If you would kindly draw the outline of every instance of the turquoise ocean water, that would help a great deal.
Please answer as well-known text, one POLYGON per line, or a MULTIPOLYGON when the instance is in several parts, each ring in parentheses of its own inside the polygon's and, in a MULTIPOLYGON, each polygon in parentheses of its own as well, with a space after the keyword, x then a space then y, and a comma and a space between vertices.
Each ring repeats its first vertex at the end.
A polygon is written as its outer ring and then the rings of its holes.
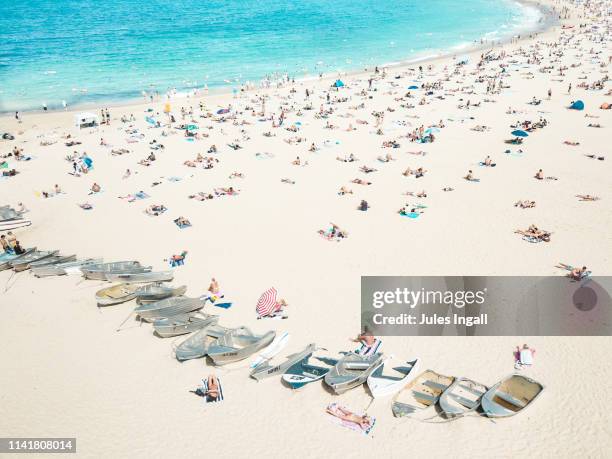
POLYGON ((70 105, 137 98, 143 90, 163 93, 173 88, 183 91, 206 85, 210 88, 236 85, 246 81, 257 82, 267 75, 287 73, 291 76, 300 77, 340 70, 357 70, 369 65, 403 61, 444 51, 460 52, 462 48, 481 38, 496 39, 519 33, 526 26, 533 26, 539 19, 537 10, 519 5, 511 0, 273 0, 172 0, 31 0, 27 2, 0 0, 0 111, 39 109, 44 102, 51 108, 60 106, 63 99, 70 105))

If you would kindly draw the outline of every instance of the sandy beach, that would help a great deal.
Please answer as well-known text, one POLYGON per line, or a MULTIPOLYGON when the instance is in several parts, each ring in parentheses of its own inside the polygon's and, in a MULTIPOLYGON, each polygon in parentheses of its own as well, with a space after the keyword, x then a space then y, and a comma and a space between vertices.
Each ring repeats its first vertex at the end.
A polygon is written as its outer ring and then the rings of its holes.
MULTIPOLYGON (((213 276, 234 305, 226 310, 207 304, 203 312, 218 314, 224 326, 246 326, 257 332, 290 332, 291 338, 282 355, 298 351, 311 341, 335 354, 353 349, 360 326, 360 276, 392 276, 455 275, 566 276, 559 263, 584 266, 596 276, 609 276, 612 257, 612 188, 609 148, 611 111, 599 108, 612 102, 610 83, 610 1, 581 3, 542 1, 559 16, 557 23, 542 32, 494 47, 397 67, 286 83, 281 87, 108 107, 111 123, 80 129, 73 122, 80 109, 1 117, 2 130, 16 138, 0 142, 0 156, 18 149, 27 161, 6 155, 4 171, 16 170, 18 174, 0 178, 0 205, 24 206, 33 225, 13 231, 23 246, 109 260, 138 260, 159 270, 169 269, 168 258, 187 250, 185 264, 174 269, 174 285, 187 285, 190 298, 204 295, 213 276), (273 286, 288 303, 286 320, 257 319, 254 308, 261 293, 273 286), (83 152, 94 162, 87 174, 81 168, 83 152), (196 136, 188 138, 180 125, 197 125, 196 136), (348 237, 329 237, 330 221, 348 237), (548 234, 521 235, 531 224, 548 234), (181 230, 173 221, 182 216, 191 226, 181 230), (152 216, 151 205, 163 205, 167 211, 152 216), (584 110, 567 109, 580 99, 584 110), (518 201, 536 202, 522 209, 518 201), (521 145, 504 143, 521 137, 521 145), (364 199, 369 210, 357 210, 364 199), (344 86, 329 88, 339 78, 344 86), (102 190, 91 194, 94 183, 102 190)), ((425 366, 446 375, 468 376, 489 385, 514 371, 513 349, 525 342, 537 350, 534 365, 522 372, 547 387, 527 413, 495 421, 474 417, 436 425, 392 416, 389 398, 372 401, 364 385, 338 397, 318 383, 293 392, 274 379, 258 382, 248 377, 248 360, 219 369, 201 359, 178 363, 172 350, 183 338, 154 337, 151 326, 132 319, 118 333, 116 329, 134 307, 134 301, 98 309, 93 294, 107 284, 71 276, 41 278, 8 270, 0 272, 0 335, 5 337, 0 355, 0 431, 4 437, 78 437, 78 457, 286 456, 402 457, 406 455, 476 457, 605 457, 612 446, 608 397, 603 390, 612 370, 607 360, 612 348, 611 337, 385 337, 382 351, 403 358, 418 356, 425 366), (368 437, 331 423, 324 407, 334 401, 376 417, 376 426, 368 437), (226 397, 222 404, 207 404, 190 392, 211 372, 221 379, 226 397)), ((105 106, 87 110, 99 116, 105 106)))

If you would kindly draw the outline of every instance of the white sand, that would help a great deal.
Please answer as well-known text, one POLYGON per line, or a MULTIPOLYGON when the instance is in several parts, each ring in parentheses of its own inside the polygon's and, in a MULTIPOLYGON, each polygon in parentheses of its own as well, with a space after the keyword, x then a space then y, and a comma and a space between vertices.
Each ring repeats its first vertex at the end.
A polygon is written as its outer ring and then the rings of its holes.
MULTIPOLYGON (((473 74, 480 52, 473 53, 468 66, 444 83, 445 100, 428 97, 426 105, 418 105, 422 91, 413 91, 415 98, 396 101, 419 76, 416 65, 388 70, 387 78, 375 81, 372 100, 358 95, 372 73, 345 77, 347 87, 331 96, 349 97, 328 120, 341 129, 324 129, 326 119, 314 119, 330 81, 298 83, 291 104, 302 108, 305 87, 314 88, 313 109, 300 117, 289 111, 284 127, 273 129, 246 111, 240 118, 254 123, 244 127, 198 118, 197 101, 178 100, 171 103, 178 120, 180 105, 192 105, 206 139, 186 143, 181 133, 161 138, 161 129, 149 129, 143 119, 145 106, 162 111, 163 102, 111 108, 112 125, 79 132, 72 127, 73 112, 26 114, 21 125, 7 117, 1 121, 6 131, 19 134, 14 142, 2 141, 0 154, 17 145, 36 158, 29 162, 10 162, 21 174, 0 181, 0 204, 24 202, 34 225, 16 233, 23 244, 112 260, 137 259, 161 269, 167 256, 188 249, 186 265, 176 270, 175 285, 187 284, 189 297, 203 293, 214 275, 235 305, 225 312, 207 305, 206 311, 221 315, 222 324, 291 332, 288 354, 313 341, 333 352, 352 348, 349 338, 359 332, 360 275, 562 275, 556 263, 586 264, 597 276, 609 274, 612 250, 612 184, 609 164, 610 112, 598 109, 610 87, 596 91, 577 88, 608 76, 609 43, 592 42, 578 23, 599 24, 602 35, 610 23, 573 7, 567 31, 557 27, 535 38, 504 46, 510 76, 502 81, 512 87, 494 95, 485 95, 486 83, 473 83, 479 75, 496 75, 500 61, 490 62, 480 74, 473 74), (256 321, 254 310, 258 295, 273 284, 290 304, 288 321, 256 321), (504 155, 512 123, 543 116, 550 124, 526 138, 521 158, 504 155), (418 144, 399 137, 422 124, 426 127, 442 119, 445 125, 432 144, 418 144), (74 150, 87 153, 94 159, 95 170, 78 178, 66 174, 72 166, 62 158, 74 150), (554 233, 550 243, 529 244, 512 232, 533 223, 554 233), (220 162, 211 171, 182 165, 216 143, 220 162), (139 144, 126 144, 121 116, 132 112, 146 138, 139 144), (241 195, 197 202, 186 196, 221 186, 235 186, 241 195), (316 234, 332 221, 349 231, 349 238, 339 243, 327 242, 316 234), (414 222, 395 213, 407 202, 427 204, 427 211, 414 222), (149 154, 148 142, 154 138, 165 145, 150 168, 136 164, 149 154), (563 33, 562 56, 554 63, 542 42, 555 43, 563 33), (387 109, 382 136, 375 135, 373 112, 387 109), (162 202, 170 210, 157 218, 143 214, 145 207, 162 202), (34 195, 58 183, 66 194, 46 199, 34 195), (115 156, 99 144, 101 136, 114 147, 133 150, 129 155, 115 156), (143 190, 153 197, 131 203, 116 197, 143 190), (250 137, 237 152, 225 146, 239 137, 243 127, 250 137), (408 166, 429 171, 419 180, 400 175, 408 166), (61 133, 75 133, 82 145, 66 148, 61 133), (536 200, 537 208, 521 210, 512 206, 519 199, 536 200), (56 132, 58 143, 41 147, 39 135, 56 132), (194 225, 181 231, 171 221, 182 214, 194 225), (532 177, 539 168, 560 180, 541 182, 532 177), (160 177, 179 176, 183 181, 150 187, 160 177), (585 112, 565 109, 576 98, 586 102, 585 112), (334 158, 353 152, 361 161, 343 164, 334 158), (104 193, 93 197, 86 195, 94 181, 102 185, 104 193), (469 168, 482 180, 478 184, 461 180, 469 168), (527 64, 537 41, 542 63, 527 64), (477 166, 487 154, 498 164, 494 169, 477 166), (398 149, 381 149, 382 141, 395 139, 402 144, 398 149), (403 191, 428 191, 426 199, 402 196, 403 191), (304 126, 296 135, 283 129, 297 120, 304 126), (579 202, 576 194, 595 194, 601 201, 579 202), (458 109, 461 100, 481 103, 479 108, 458 109), (282 140, 297 135, 308 141, 292 146, 282 140), (390 152, 397 160, 383 165, 376 158, 390 152), (366 213, 355 210, 362 198, 373 207, 366 213), (348 183, 357 177, 372 181, 372 187, 348 183), (310 165, 301 168, 290 164, 298 155, 310 165), (352 189, 355 195, 337 196, 342 184, 352 189), (558 76, 559 65, 582 64, 558 76), (255 152, 273 152, 276 158, 256 159, 255 152), (379 170, 367 175, 357 170, 364 164, 379 170), (75 204, 89 201, 95 209, 85 212, 75 204), (469 130, 477 124, 490 126, 488 133, 469 130), (606 155, 605 162, 585 158, 585 154, 606 155), (244 179, 227 179, 234 170, 246 174, 244 179), (413 126, 393 129, 393 122, 402 120, 413 126), (527 104, 534 95, 543 101, 538 107, 527 104), (306 151, 313 141, 321 148, 316 154, 306 151), (555 66, 550 74, 537 71, 546 65, 555 66), (295 186, 279 182, 285 176, 296 181, 295 186), (122 180, 126 168, 139 173, 122 180), (581 142, 579 146, 562 145, 565 139, 581 142), (354 111, 347 108, 365 102, 366 108, 354 111), (588 128, 587 123, 602 123, 602 129, 588 128), (426 150, 424 158, 406 152, 426 150), (413 109, 399 108, 402 102, 416 105, 413 109), (328 139, 340 145, 322 146, 328 139), (506 114, 509 106, 521 113, 506 114), (271 129, 276 137, 261 136, 271 129), (345 131, 350 122, 357 131, 345 131)), ((159 457, 263 455, 404 457, 408 455, 479 457, 604 457, 612 446, 608 395, 603 392, 612 373, 609 363, 611 338, 516 337, 436 338, 384 338, 384 351, 402 358, 420 356, 426 368, 491 384, 513 371, 513 347, 525 341, 537 349, 534 367, 524 372, 547 386, 544 395, 526 413, 498 422, 473 418, 437 425, 392 418, 389 400, 376 401, 367 411, 379 419, 370 439, 332 424, 322 410, 334 399, 356 410, 367 408, 370 398, 363 387, 336 398, 318 384, 293 393, 274 379, 258 383, 250 379, 244 364, 217 370, 199 360, 179 364, 172 356, 172 340, 153 337, 151 327, 131 322, 118 334, 114 330, 133 308, 133 302, 98 310, 93 295, 101 284, 72 277, 40 279, 0 272, 0 335, 4 337, 0 361, 0 431, 3 436, 77 436, 80 457, 159 457), (220 405, 207 405, 189 392, 211 371, 221 376, 227 400, 220 405)), ((206 98, 206 108, 258 106, 251 91, 242 100, 223 95, 206 98)), ((452 58, 438 59, 417 84, 436 81, 455 68, 452 58)), ((269 92, 266 112, 280 114, 279 101, 289 95, 289 86, 269 92)), ((609 0, 596 11, 610 9, 609 0)))

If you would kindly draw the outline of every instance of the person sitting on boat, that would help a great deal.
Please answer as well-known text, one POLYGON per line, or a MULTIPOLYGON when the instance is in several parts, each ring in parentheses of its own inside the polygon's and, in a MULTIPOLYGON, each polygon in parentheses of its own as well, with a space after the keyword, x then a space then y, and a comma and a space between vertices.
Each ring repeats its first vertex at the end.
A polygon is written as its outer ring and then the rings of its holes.
POLYGON ((7 240, 5 235, 1 235, 0 238, 0 242, 5 253, 8 254, 13 254, 13 250, 10 246, 7 240))
POLYGON ((25 253, 25 249, 22 248, 19 241, 17 239, 13 248, 14 252, 16 255, 20 255, 25 253))

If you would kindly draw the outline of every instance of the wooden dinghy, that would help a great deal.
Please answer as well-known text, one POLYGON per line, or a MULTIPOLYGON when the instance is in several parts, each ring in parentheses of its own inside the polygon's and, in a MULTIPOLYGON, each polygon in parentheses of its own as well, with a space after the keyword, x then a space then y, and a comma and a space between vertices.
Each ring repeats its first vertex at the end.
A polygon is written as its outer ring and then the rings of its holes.
POLYGON ((123 283, 104 288, 95 293, 96 302, 100 306, 108 306, 123 303, 131 300, 135 298, 139 287, 135 285, 123 283))
POLYGON ((392 410, 395 417, 409 416, 423 411, 434 406, 438 401, 443 392, 454 382, 455 378, 450 376, 441 375, 431 370, 426 370, 415 378, 401 391, 393 398, 392 410))

